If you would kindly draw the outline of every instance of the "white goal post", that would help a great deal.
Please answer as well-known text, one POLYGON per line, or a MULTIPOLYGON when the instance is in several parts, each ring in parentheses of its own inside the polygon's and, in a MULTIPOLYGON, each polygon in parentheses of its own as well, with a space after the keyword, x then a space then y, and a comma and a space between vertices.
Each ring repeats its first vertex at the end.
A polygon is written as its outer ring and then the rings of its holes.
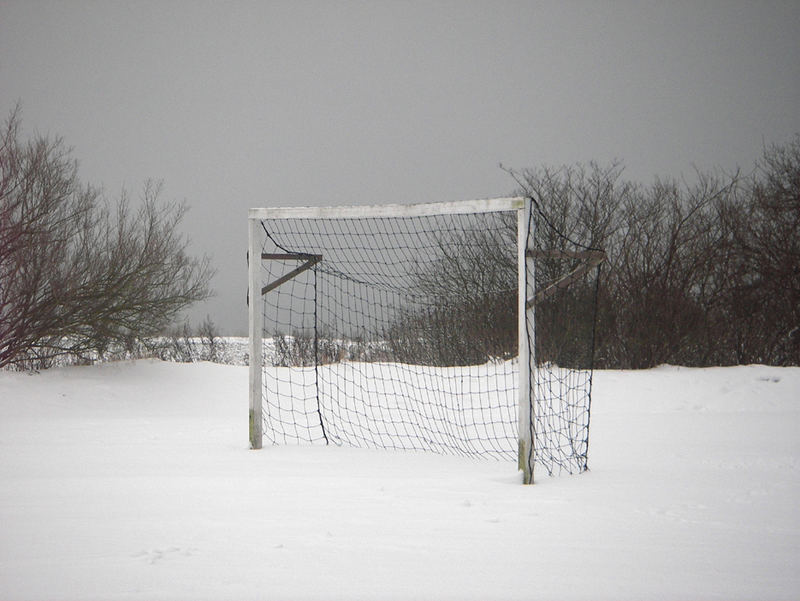
MULTIPOLYGON (((331 222, 331 229, 340 228, 336 223, 348 220, 401 220, 501 213, 516 220, 516 310, 517 316, 516 339, 516 403, 518 446, 515 453, 525 483, 532 483, 536 448, 535 384, 534 337, 534 265, 537 255, 534 245, 534 223, 531 198, 512 197, 452 202, 400 205, 396 204, 365 206, 254 208, 249 210, 248 261, 249 359, 249 436, 251 449, 262 448, 264 435, 265 405, 270 403, 270 393, 264 381, 265 347, 272 332, 265 333, 265 316, 278 309, 262 306, 261 297, 278 294, 281 287, 292 280, 305 278, 316 286, 317 270, 327 265, 328 253, 323 242, 315 243, 284 242, 267 224, 287 222, 315 224, 331 222), (277 275, 266 275, 261 264, 278 261, 287 266, 277 275), (265 248, 265 237, 279 250, 265 248)), ((294 369, 302 370, 303 386, 314 386, 312 379, 325 379, 327 371, 311 374, 309 364, 298 360, 294 369)), ((330 345, 331 341, 314 338, 313 347, 315 369, 330 369, 325 360, 320 359, 322 342, 330 345)), ((322 433, 328 443, 327 420, 320 418, 322 433)), ((274 370, 290 369, 285 364, 273 359, 274 370)), ((315 286, 313 293, 313 303, 318 303, 318 293, 315 286)), ((299 344, 290 337, 286 331, 285 340, 299 344)), ((277 415, 286 408, 272 409, 277 415)), ((403 421, 405 429, 412 428, 403 421)), ((469 411, 478 411, 470 405, 469 411)))

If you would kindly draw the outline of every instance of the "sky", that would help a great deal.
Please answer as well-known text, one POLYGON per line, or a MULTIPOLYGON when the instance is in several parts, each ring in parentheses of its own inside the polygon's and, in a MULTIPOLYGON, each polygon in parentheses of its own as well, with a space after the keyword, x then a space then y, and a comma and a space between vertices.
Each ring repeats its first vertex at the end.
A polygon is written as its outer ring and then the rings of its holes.
POLYGON ((136 199, 147 179, 163 180, 162 200, 184 202, 191 208, 181 225, 194 255, 209 254, 216 269, 214 298, 195 307, 188 317, 197 324, 208 314, 224 334, 246 334, 246 287, 247 208, 253 207, 351 205, 444 201, 506 196, 517 186, 499 164, 516 169, 619 160, 625 165, 624 177, 647 184, 655 177, 690 177, 696 169, 749 170, 766 145, 788 143, 800 129, 800 2, 680 1, 660 2, 473 2, 367 2, 37 1, 0 1, 0 115, 21 104, 24 135, 59 135, 72 147, 83 181, 101 186, 111 200, 125 190, 136 199))

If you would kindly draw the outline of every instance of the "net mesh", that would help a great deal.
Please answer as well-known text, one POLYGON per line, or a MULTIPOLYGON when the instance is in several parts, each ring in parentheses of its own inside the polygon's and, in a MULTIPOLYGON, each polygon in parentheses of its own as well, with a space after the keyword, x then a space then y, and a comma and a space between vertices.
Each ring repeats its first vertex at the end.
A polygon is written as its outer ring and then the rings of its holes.
MULTIPOLYGON (((412 217, 368 217, 328 219, 286 218, 262 220, 263 412, 263 442, 270 444, 329 444, 422 451, 517 460, 518 420, 517 211, 412 217)), ((550 332, 570 322, 570 309, 559 305, 566 289, 558 288, 537 304, 528 328, 540 365, 524 360, 522 369, 529 369, 534 402, 535 459, 549 473, 582 471, 586 466, 591 375, 590 345, 540 343, 541 319, 553 322, 550 332)), ((539 268, 539 259, 532 255, 527 264, 531 284, 569 267, 552 258, 547 271, 539 268)), ((570 329, 567 339, 581 334, 570 329)), ((533 236, 528 247, 538 248, 533 236)))
POLYGON ((528 233, 528 270, 533 272, 534 286, 533 320, 528 320, 528 335, 533 341, 533 358, 531 372, 532 426, 534 434, 534 462, 550 474, 583 472, 588 469, 589 434, 597 299, 601 263, 604 256, 603 252, 572 240, 556 227, 535 201, 528 233))

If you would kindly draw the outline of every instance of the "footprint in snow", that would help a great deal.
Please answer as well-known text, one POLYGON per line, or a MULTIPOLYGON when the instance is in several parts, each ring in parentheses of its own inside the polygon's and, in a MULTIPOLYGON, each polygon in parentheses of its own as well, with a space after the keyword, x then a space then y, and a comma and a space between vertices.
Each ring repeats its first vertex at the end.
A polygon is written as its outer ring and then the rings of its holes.
POLYGON ((193 555, 198 550, 194 548, 183 548, 172 546, 165 549, 157 549, 143 550, 131 556, 145 560, 148 564, 153 565, 165 559, 180 557, 188 557, 193 555))

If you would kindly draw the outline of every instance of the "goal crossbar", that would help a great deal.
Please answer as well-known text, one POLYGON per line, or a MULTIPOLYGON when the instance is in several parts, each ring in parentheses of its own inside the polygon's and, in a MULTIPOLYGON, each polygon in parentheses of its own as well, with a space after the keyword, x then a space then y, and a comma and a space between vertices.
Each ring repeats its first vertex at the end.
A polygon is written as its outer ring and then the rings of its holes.
POLYGON ((480 199, 463 201, 409 204, 364 205, 314 207, 313 206, 262 208, 250 208, 249 219, 340 219, 378 217, 416 217, 451 214, 483 213, 521 210, 525 203, 525 199, 521 197, 508 197, 504 198, 480 199))

